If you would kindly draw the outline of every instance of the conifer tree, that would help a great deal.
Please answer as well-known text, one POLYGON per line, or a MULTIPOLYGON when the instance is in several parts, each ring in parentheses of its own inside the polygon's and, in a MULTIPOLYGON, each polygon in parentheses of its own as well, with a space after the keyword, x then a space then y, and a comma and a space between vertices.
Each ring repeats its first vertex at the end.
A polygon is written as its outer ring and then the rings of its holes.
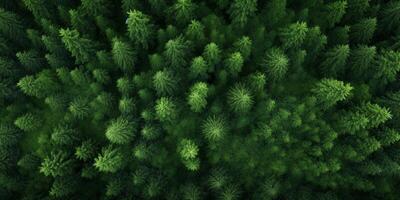
POLYGON ((113 58, 116 64, 122 69, 127 71, 132 70, 135 64, 135 53, 133 49, 127 43, 117 39, 118 38, 114 38, 113 41, 112 52, 113 58))
POLYGON ((107 128, 106 133, 105 133, 108 140, 113 143, 118 144, 124 144, 128 143, 133 140, 133 138, 135 134, 135 127, 133 123, 127 119, 121 118, 119 118, 115 120, 111 122, 111 123, 107 128))
POLYGON ((350 54, 350 47, 347 45, 339 45, 327 51, 325 55, 325 59, 321 64, 322 67, 325 73, 329 76, 334 77, 338 75, 338 73, 343 73, 344 68, 347 62, 347 60, 350 54))
POLYGON ((101 172, 107 172, 114 173, 121 169, 124 165, 124 157, 120 149, 109 146, 103 149, 101 155, 100 153, 96 159, 95 157, 95 161, 94 166, 101 172))
POLYGON ((238 84, 229 90, 228 95, 228 102, 232 110, 237 113, 245 113, 249 111, 254 103, 252 94, 249 91, 245 86, 241 84, 238 84))
POLYGON ((17 127, 25 131, 32 131, 37 129, 40 128, 42 122, 41 119, 38 118, 37 115, 31 113, 27 113, 17 118, 14 123, 17 127))
POLYGON ((157 118, 162 122, 167 122, 176 119, 178 113, 177 112, 177 108, 176 104, 173 100, 172 98, 166 97, 162 97, 156 101, 155 109, 157 118))
POLYGON ((150 21, 149 17, 138 10, 130 10, 128 13, 128 18, 126 22, 127 23, 128 31, 128 35, 131 40, 136 44, 146 48, 148 47, 150 41, 149 41, 153 33, 153 25, 150 21))
POLYGON ((161 95, 172 94, 177 88, 178 83, 177 82, 177 78, 174 77, 170 71, 164 70, 163 71, 159 71, 154 74, 153 79, 153 83, 154 87, 157 92, 157 93, 161 95))
POLYGON ((377 23, 377 19, 375 18, 368 18, 362 20, 356 24, 352 26, 351 27, 351 32, 350 34, 352 41, 359 43, 369 43, 369 42, 372 38, 376 29, 377 23))
POLYGON ((235 0, 231 5, 229 12, 233 24, 237 25, 238 27, 242 27, 247 24, 247 23, 249 19, 257 10, 257 0, 235 0))
POLYGON ((62 176, 66 175, 70 173, 72 169, 73 160, 71 160, 68 156, 68 154, 62 151, 57 151, 59 152, 51 152, 49 156, 45 157, 42 163, 40 168, 40 172, 47 176, 51 176, 55 177, 62 176))
POLYGON ((178 23, 183 24, 184 24, 188 22, 193 19, 195 14, 194 12, 196 8, 195 4, 191 1, 193 0, 177 0, 173 6, 171 8, 173 15, 178 23))
POLYGON ((186 65, 187 63, 187 58, 189 43, 182 38, 184 37, 179 37, 168 41, 165 45, 164 56, 169 64, 172 68, 178 68, 186 65))
POLYGON ((204 121, 202 126, 204 137, 210 141, 217 141, 222 139, 227 133, 228 132, 226 123, 224 118, 216 116, 210 116, 204 121))
POLYGON ((196 112, 200 112, 206 107, 207 103, 208 87, 206 83, 202 82, 199 82, 192 86, 191 90, 190 88, 190 93, 188 97, 188 103, 190 106, 192 111, 196 112))
POLYGON ((285 49, 298 47, 302 44, 305 39, 307 35, 308 28, 306 23, 304 22, 297 22, 297 23, 289 25, 288 27, 283 29, 280 34, 281 36, 281 40, 285 49))
POLYGON ((62 29, 60 30, 60 34, 63 44, 64 44, 66 49, 70 52, 73 57, 75 57, 77 63, 80 64, 85 63, 90 61, 91 57, 93 57, 95 53, 96 48, 96 44, 90 40, 85 38, 82 38, 77 30, 66 29, 62 29))
POLYGON ((265 58, 263 62, 263 67, 266 68, 270 78, 274 80, 278 80, 282 79, 288 70, 289 61, 288 57, 284 54, 282 50, 275 48, 273 48, 267 52, 265 58))
POLYGON ((350 84, 346 84, 341 81, 336 80, 332 79, 324 79, 322 80, 316 84, 315 88, 312 89, 312 91, 320 102, 326 107, 330 107, 334 105, 338 102, 344 100, 351 95, 353 88, 350 84))

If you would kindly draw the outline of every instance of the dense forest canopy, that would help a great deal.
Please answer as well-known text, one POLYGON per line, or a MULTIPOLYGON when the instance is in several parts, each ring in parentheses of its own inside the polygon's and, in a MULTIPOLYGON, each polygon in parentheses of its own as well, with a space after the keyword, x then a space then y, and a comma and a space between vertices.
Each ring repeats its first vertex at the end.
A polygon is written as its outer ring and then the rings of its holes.
POLYGON ((266 200, 280 199, 297 200, 383 199, 400 200, 400 0, 0 0, 0 200, 60 200, 123 200, 146 199, 189 200, 208 199, 235 200, 243 199, 266 200))

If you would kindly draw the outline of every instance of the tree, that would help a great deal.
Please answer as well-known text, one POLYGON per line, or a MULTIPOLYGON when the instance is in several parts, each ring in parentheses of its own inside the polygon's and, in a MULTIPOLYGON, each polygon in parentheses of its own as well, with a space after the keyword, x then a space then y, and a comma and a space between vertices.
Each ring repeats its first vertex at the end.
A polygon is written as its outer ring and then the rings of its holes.
POLYGON ((349 97, 353 88, 350 84, 345 84, 344 82, 332 79, 322 79, 322 80, 318 82, 312 90, 313 93, 321 103, 324 107, 328 108, 334 106, 337 102, 342 101, 349 97))
POLYGON ((96 44, 92 41, 88 39, 84 38, 82 38, 77 30, 65 29, 60 29, 60 34, 62 41, 65 46, 66 49, 71 53, 74 58, 75 56, 76 62, 77 64, 81 64, 89 62, 92 57, 94 57, 96 49, 96 44))
POLYGON ((308 30, 307 24, 304 22, 298 22, 293 24, 292 24, 282 30, 280 34, 281 40, 285 49, 294 48, 300 47, 306 38, 308 30))
POLYGON ((336 77, 338 74, 343 73, 344 68, 347 62, 348 58, 350 54, 350 47, 347 45, 339 45, 329 50, 325 53, 325 59, 321 64, 322 67, 325 73, 329 76, 336 77))
POLYGON ((134 136, 135 136, 135 124, 128 119, 122 118, 121 117, 112 121, 108 127, 107 128, 106 133, 105 133, 108 140, 113 143, 118 144, 126 144, 132 141, 134 136))
POLYGON ((257 0, 235 0, 231 6, 229 10, 230 17, 232 22, 232 24, 236 25, 239 27, 244 27, 247 23, 249 19, 257 10, 257 0))
POLYGON ((203 122, 202 129, 202 134, 203 132, 205 138, 210 141, 220 141, 227 133, 228 132, 226 122, 224 118, 217 116, 210 116, 203 122))
POLYGON ((397 73, 400 71, 400 52, 396 52, 391 50, 387 51, 383 51, 377 58, 377 65, 378 65, 375 71, 374 78, 380 80, 381 84, 385 84, 389 82, 393 82, 396 78, 397 73))
POLYGON ((200 57, 196 57, 192 60, 191 65, 189 71, 189 75, 192 79, 199 78, 206 78, 207 76, 208 69, 209 69, 207 64, 203 57, 199 56, 200 57))
POLYGON ((156 101, 155 109, 157 118, 162 122, 169 122, 175 119, 176 119, 178 113, 177 112, 177 107, 174 101, 169 97, 162 97, 156 101))
POLYGON ((251 56, 253 42, 252 41, 248 36, 244 36, 239 39, 233 44, 234 48, 234 50, 240 53, 244 60, 250 59, 249 58, 250 54, 251 56))
POLYGON ((198 147, 192 140, 188 139, 182 139, 180 143, 179 142, 178 151, 180 156, 182 160, 185 165, 189 170, 194 171, 198 170, 199 168, 200 161, 198 157, 198 151, 199 151, 198 147))
POLYGON ((11 39, 15 40, 20 42, 24 40, 25 37, 22 23, 17 15, 2 8, 0 8, 0 28, 1 26, 0 33, 1 33, 8 38, 11 39))
POLYGON ((40 168, 40 172, 44 174, 46 176, 50 176, 55 177, 62 176, 70 174, 72 170, 73 160, 71 160, 66 152, 61 151, 53 152, 55 151, 51 152, 50 151, 50 155, 46 156, 42 162, 40 168))
POLYGON ((237 75, 242 69, 244 62, 242 55, 238 52, 237 52, 230 54, 229 58, 227 58, 225 62, 229 72, 235 75, 237 75))
POLYGON ((88 161, 92 159, 96 156, 96 147, 93 141, 91 140, 85 140, 87 141, 83 141, 80 146, 76 147, 75 152, 75 154, 76 158, 77 158, 84 161, 88 161))
POLYGON ((221 59, 221 51, 218 46, 218 45, 214 43, 210 43, 205 46, 203 54, 203 57, 208 64, 212 66, 213 66, 219 63, 221 59))
POLYGON ((154 74, 153 79, 153 83, 154 87, 158 94, 162 95, 173 94, 174 91, 176 91, 178 85, 177 78, 173 76, 173 75, 170 71, 164 70, 163 71, 159 71, 154 74))
POLYGON ((17 127, 25 131, 32 131, 36 130, 41 127, 42 122, 40 118, 36 115, 31 113, 27 113, 17 118, 14 123, 17 127))
POLYGON ((177 0, 175 4, 171 7, 171 10, 176 21, 180 24, 185 24, 194 18, 195 14, 196 5, 191 1, 193 0, 177 0))
POLYGON ((173 68, 179 68, 186 65, 187 63, 187 57, 189 49, 189 43, 182 38, 184 37, 178 37, 176 38, 168 41, 165 45, 164 56, 169 65, 173 68))
POLYGON ((112 52, 113 58, 115 62, 121 69, 126 71, 130 71, 134 68, 135 62, 135 52, 129 44, 120 40, 114 37, 113 41, 112 52))
POLYGON ((188 98, 188 103, 190 106, 192 111, 196 112, 200 112, 206 107, 207 103, 208 87, 206 83, 202 82, 199 82, 197 83, 191 87, 190 92, 188 98))
POLYGON ((377 23, 377 19, 375 18, 367 18, 362 20, 356 24, 352 26, 351 25, 351 30, 350 34, 351 40, 357 43, 365 43, 365 44, 369 43, 372 38, 373 38, 375 30, 376 30, 377 23))
POLYGON ((336 23, 340 22, 342 18, 346 12, 347 5, 347 1, 345 0, 341 0, 339 1, 335 1, 331 3, 326 4, 325 7, 324 17, 326 20, 326 26, 329 27, 333 27, 336 23))
POLYGON ((263 61, 263 66, 266 70, 268 73, 270 78, 274 80, 278 80, 282 79, 288 70, 289 60, 282 50, 276 48, 272 48, 267 52, 263 61))
POLYGON ((66 177, 60 178, 60 177, 55 179, 51 188, 50 189, 50 195, 55 197, 58 198, 68 196, 75 192, 77 190, 78 186, 78 182, 74 177, 68 176, 66 177))
POLYGON ((231 110, 232 110, 237 113, 245 113, 249 111, 253 105, 254 101, 253 102, 253 97, 249 90, 242 84, 237 84, 231 88, 228 92, 228 97, 227 95, 228 100, 228 104, 230 105, 231 110))
POLYGON ((101 172, 105 172, 114 173, 118 171, 124 167, 125 162, 123 154, 120 152, 121 150, 117 148, 114 148, 110 146, 108 146, 102 150, 102 153, 98 155, 98 156, 95 160, 94 166, 101 172))
POLYGON ((128 35, 131 40, 136 44, 141 46, 147 49, 151 38, 153 34, 153 24, 151 24, 149 16, 145 15, 141 11, 137 10, 132 10, 128 12, 128 18, 126 22, 127 23, 128 31, 128 35))

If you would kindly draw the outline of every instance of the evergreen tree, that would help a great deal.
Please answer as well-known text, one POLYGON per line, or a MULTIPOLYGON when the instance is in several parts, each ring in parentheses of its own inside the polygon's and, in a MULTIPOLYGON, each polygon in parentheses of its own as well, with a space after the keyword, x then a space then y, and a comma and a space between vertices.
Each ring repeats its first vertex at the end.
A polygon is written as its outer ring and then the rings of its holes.
POLYGON ((128 18, 126 22, 127 23, 128 31, 128 35, 129 37, 135 44, 140 45, 145 48, 149 47, 148 46, 153 33, 153 25, 150 21, 149 17, 138 10, 132 10, 128 12, 128 18))
POLYGON ((312 89, 312 91, 317 98, 325 107, 329 107, 334 106, 337 102, 342 101, 344 100, 350 96, 353 89, 353 88, 350 84, 346 84, 341 81, 336 80, 332 79, 324 79, 322 80, 316 84, 315 88, 312 89))
POLYGON ((96 159, 95 157, 95 161, 94 166, 101 172, 107 172, 114 173, 124 167, 124 157, 120 149, 109 146, 103 149, 101 155, 100 153, 96 159))
POLYGON ((96 48, 96 44, 90 40, 85 38, 82 38, 77 30, 66 29, 62 29, 60 30, 60 34, 63 44, 64 44, 66 49, 70 52, 73 57, 75 57, 77 63, 80 64, 89 62, 92 57, 94 56, 96 48))
POLYGON ((52 152, 46 157, 44 159, 41 164, 40 171, 42 173, 47 176, 51 176, 55 177, 67 175, 71 172, 72 168, 73 162, 74 161, 69 158, 68 154, 62 151, 58 151, 56 152, 52 152))
POLYGON ((237 113, 245 113, 249 111, 254 103, 252 94, 249 91, 245 86, 241 84, 238 84, 229 90, 228 95, 228 103, 233 111, 237 113))
POLYGON ((231 5, 229 12, 233 24, 239 26, 237 27, 242 27, 247 24, 247 23, 249 19, 257 10, 257 0, 235 0, 231 5))
POLYGON ((107 128, 106 133, 105 133, 108 140, 113 143, 120 144, 126 144, 133 140, 133 138, 135 134, 135 126, 132 122, 127 119, 121 118, 119 118, 115 120, 111 122, 111 123, 107 128))
POLYGON ((112 52, 113 58, 115 62, 121 69, 129 71, 130 69, 131 71, 135 64, 135 53, 133 49, 126 43, 115 38, 113 40, 112 52))
POLYGON ((275 48, 273 48, 266 53, 265 58, 263 62, 263 67, 266 68, 270 78, 274 80, 278 80, 282 79, 288 70, 289 61, 288 57, 284 54, 282 50, 275 48))
POLYGON ((196 112, 200 112, 205 108, 207 104, 207 100, 208 90, 209 90, 207 84, 203 82, 199 82, 192 86, 191 90, 190 88, 190 93, 188 97, 188 103, 190 106, 192 111, 196 112))

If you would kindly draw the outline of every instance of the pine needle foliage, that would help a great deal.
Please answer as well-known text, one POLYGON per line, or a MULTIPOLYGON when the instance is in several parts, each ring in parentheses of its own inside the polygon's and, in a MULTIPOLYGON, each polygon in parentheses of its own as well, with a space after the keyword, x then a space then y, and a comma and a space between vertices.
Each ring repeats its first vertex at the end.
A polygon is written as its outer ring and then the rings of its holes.
POLYGON ((257 200, 290 199, 318 200, 335 199, 375 200, 380 199, 400 199, 398 184, 400 180, 400 45, 400 0, 267 0, 0 0, 0 199, 44 200, 57 199, 119 199, 123 200, 142 199, 192 200, 209 199, 253 199, 257 200))

